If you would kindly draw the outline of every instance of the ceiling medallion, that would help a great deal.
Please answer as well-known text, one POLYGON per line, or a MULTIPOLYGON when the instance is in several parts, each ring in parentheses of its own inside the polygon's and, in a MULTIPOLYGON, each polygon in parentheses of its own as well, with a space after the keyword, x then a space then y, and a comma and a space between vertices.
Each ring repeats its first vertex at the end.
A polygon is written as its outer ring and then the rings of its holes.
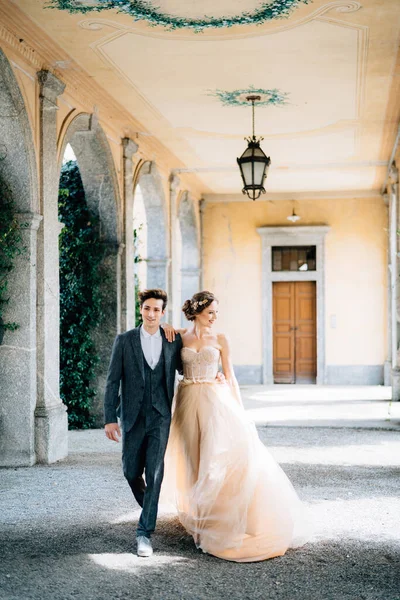
POLYGON ((209 91, 208 95, 218 98, 224 106, 249 106, 248 96, 255 94, 260 98, 257 101, 257 106, 268 106, 273 105, 278 106, 287 105, 288 103, 287 99, 289 94, 276 89, 268 89, 256 88, 253 86, 249 86, 249 88, 230 91, 219 90, 209 91))
POLYGON ((261 7, 252 12, 244 12, 238 15, 230 17, 205 17, 201 19, 191 19, 170 15, 161 11, 149 1, 143 0, 50 0, 46 7, 69 11, 69 13, 76 13, 100 12, 106 10, 115 9, 119 12, 130 15, 135 21, 144 20, 151 26, 161 26, 171 31, 176 30, 189 29, 197 33, 201 32, 207 29, 215 29, 228 28, 240 25, 259 25, 270 20, 286 18, 300 5, 309 4, 313 0, 272 0, 272 2, 262 2, 261 7))

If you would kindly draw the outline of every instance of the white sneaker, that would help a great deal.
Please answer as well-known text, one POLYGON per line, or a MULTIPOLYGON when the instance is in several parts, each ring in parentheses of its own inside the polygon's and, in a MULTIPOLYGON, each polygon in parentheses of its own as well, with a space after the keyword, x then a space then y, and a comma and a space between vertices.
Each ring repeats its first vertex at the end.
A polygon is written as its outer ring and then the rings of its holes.
POLYGON ((152 556, 153 552, 152 544, 150 539, 144 536, 138 536, 137 539, 137 555, 140 557, 148 557, 152 556))

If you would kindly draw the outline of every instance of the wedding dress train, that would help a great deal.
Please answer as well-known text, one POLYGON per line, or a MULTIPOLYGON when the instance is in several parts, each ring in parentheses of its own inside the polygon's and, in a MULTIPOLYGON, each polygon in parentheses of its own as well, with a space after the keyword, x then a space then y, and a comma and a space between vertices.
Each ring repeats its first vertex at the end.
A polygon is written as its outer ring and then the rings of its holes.
POLYGON ((226 382, 220 383, 215 379, 220 357, 219 349, 206 345, 199 353, 187 347, 182 349, 184 377, 177 390, 165 465, 165 477, 161 497, 175 505, 181 523, 193 537, 196 545, 204 551, 223 559, 242 562, 262 560, 283 555, 289 547, 295 547, 304 543, 307 537, 302 505, 288 478, 259 439, 255 426, 247 417, 238 394, 226 382))

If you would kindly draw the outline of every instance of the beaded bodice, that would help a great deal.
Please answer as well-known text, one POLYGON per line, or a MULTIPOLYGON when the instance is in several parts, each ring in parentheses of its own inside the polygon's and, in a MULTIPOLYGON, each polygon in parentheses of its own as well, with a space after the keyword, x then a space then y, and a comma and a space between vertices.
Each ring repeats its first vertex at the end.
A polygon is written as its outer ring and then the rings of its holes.
POLYGON ((220 351, 216 348, 212 346, 204 346, 199 352, 187 347, 182 348, 181 353, 183 366, 184 380, 199 382, 211 381, 215 380, 217 374, 220 355, 220 351))

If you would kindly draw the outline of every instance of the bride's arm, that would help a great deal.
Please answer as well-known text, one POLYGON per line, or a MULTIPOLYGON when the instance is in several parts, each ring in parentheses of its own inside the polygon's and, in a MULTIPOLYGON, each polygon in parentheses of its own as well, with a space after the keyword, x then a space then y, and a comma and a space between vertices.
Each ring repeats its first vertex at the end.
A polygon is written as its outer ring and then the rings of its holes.
POLYGON ((224 334, 219 334, 217 339, 220 345, 221 359, 223 372, 228 383, 235 398, 240 405, 243 406, 240 393, 239 387, 234 373, 229 342, 227 338, 224 334))
POLYGON ((171 325, 166 323, 162 323, 161 326, 163 329, 165 333, 166 337, 169 342, 173 342, 175 339, 176 334, 180 334, 181 336, 187 332, 187 329, 181 328, 175 328, 171 325))

